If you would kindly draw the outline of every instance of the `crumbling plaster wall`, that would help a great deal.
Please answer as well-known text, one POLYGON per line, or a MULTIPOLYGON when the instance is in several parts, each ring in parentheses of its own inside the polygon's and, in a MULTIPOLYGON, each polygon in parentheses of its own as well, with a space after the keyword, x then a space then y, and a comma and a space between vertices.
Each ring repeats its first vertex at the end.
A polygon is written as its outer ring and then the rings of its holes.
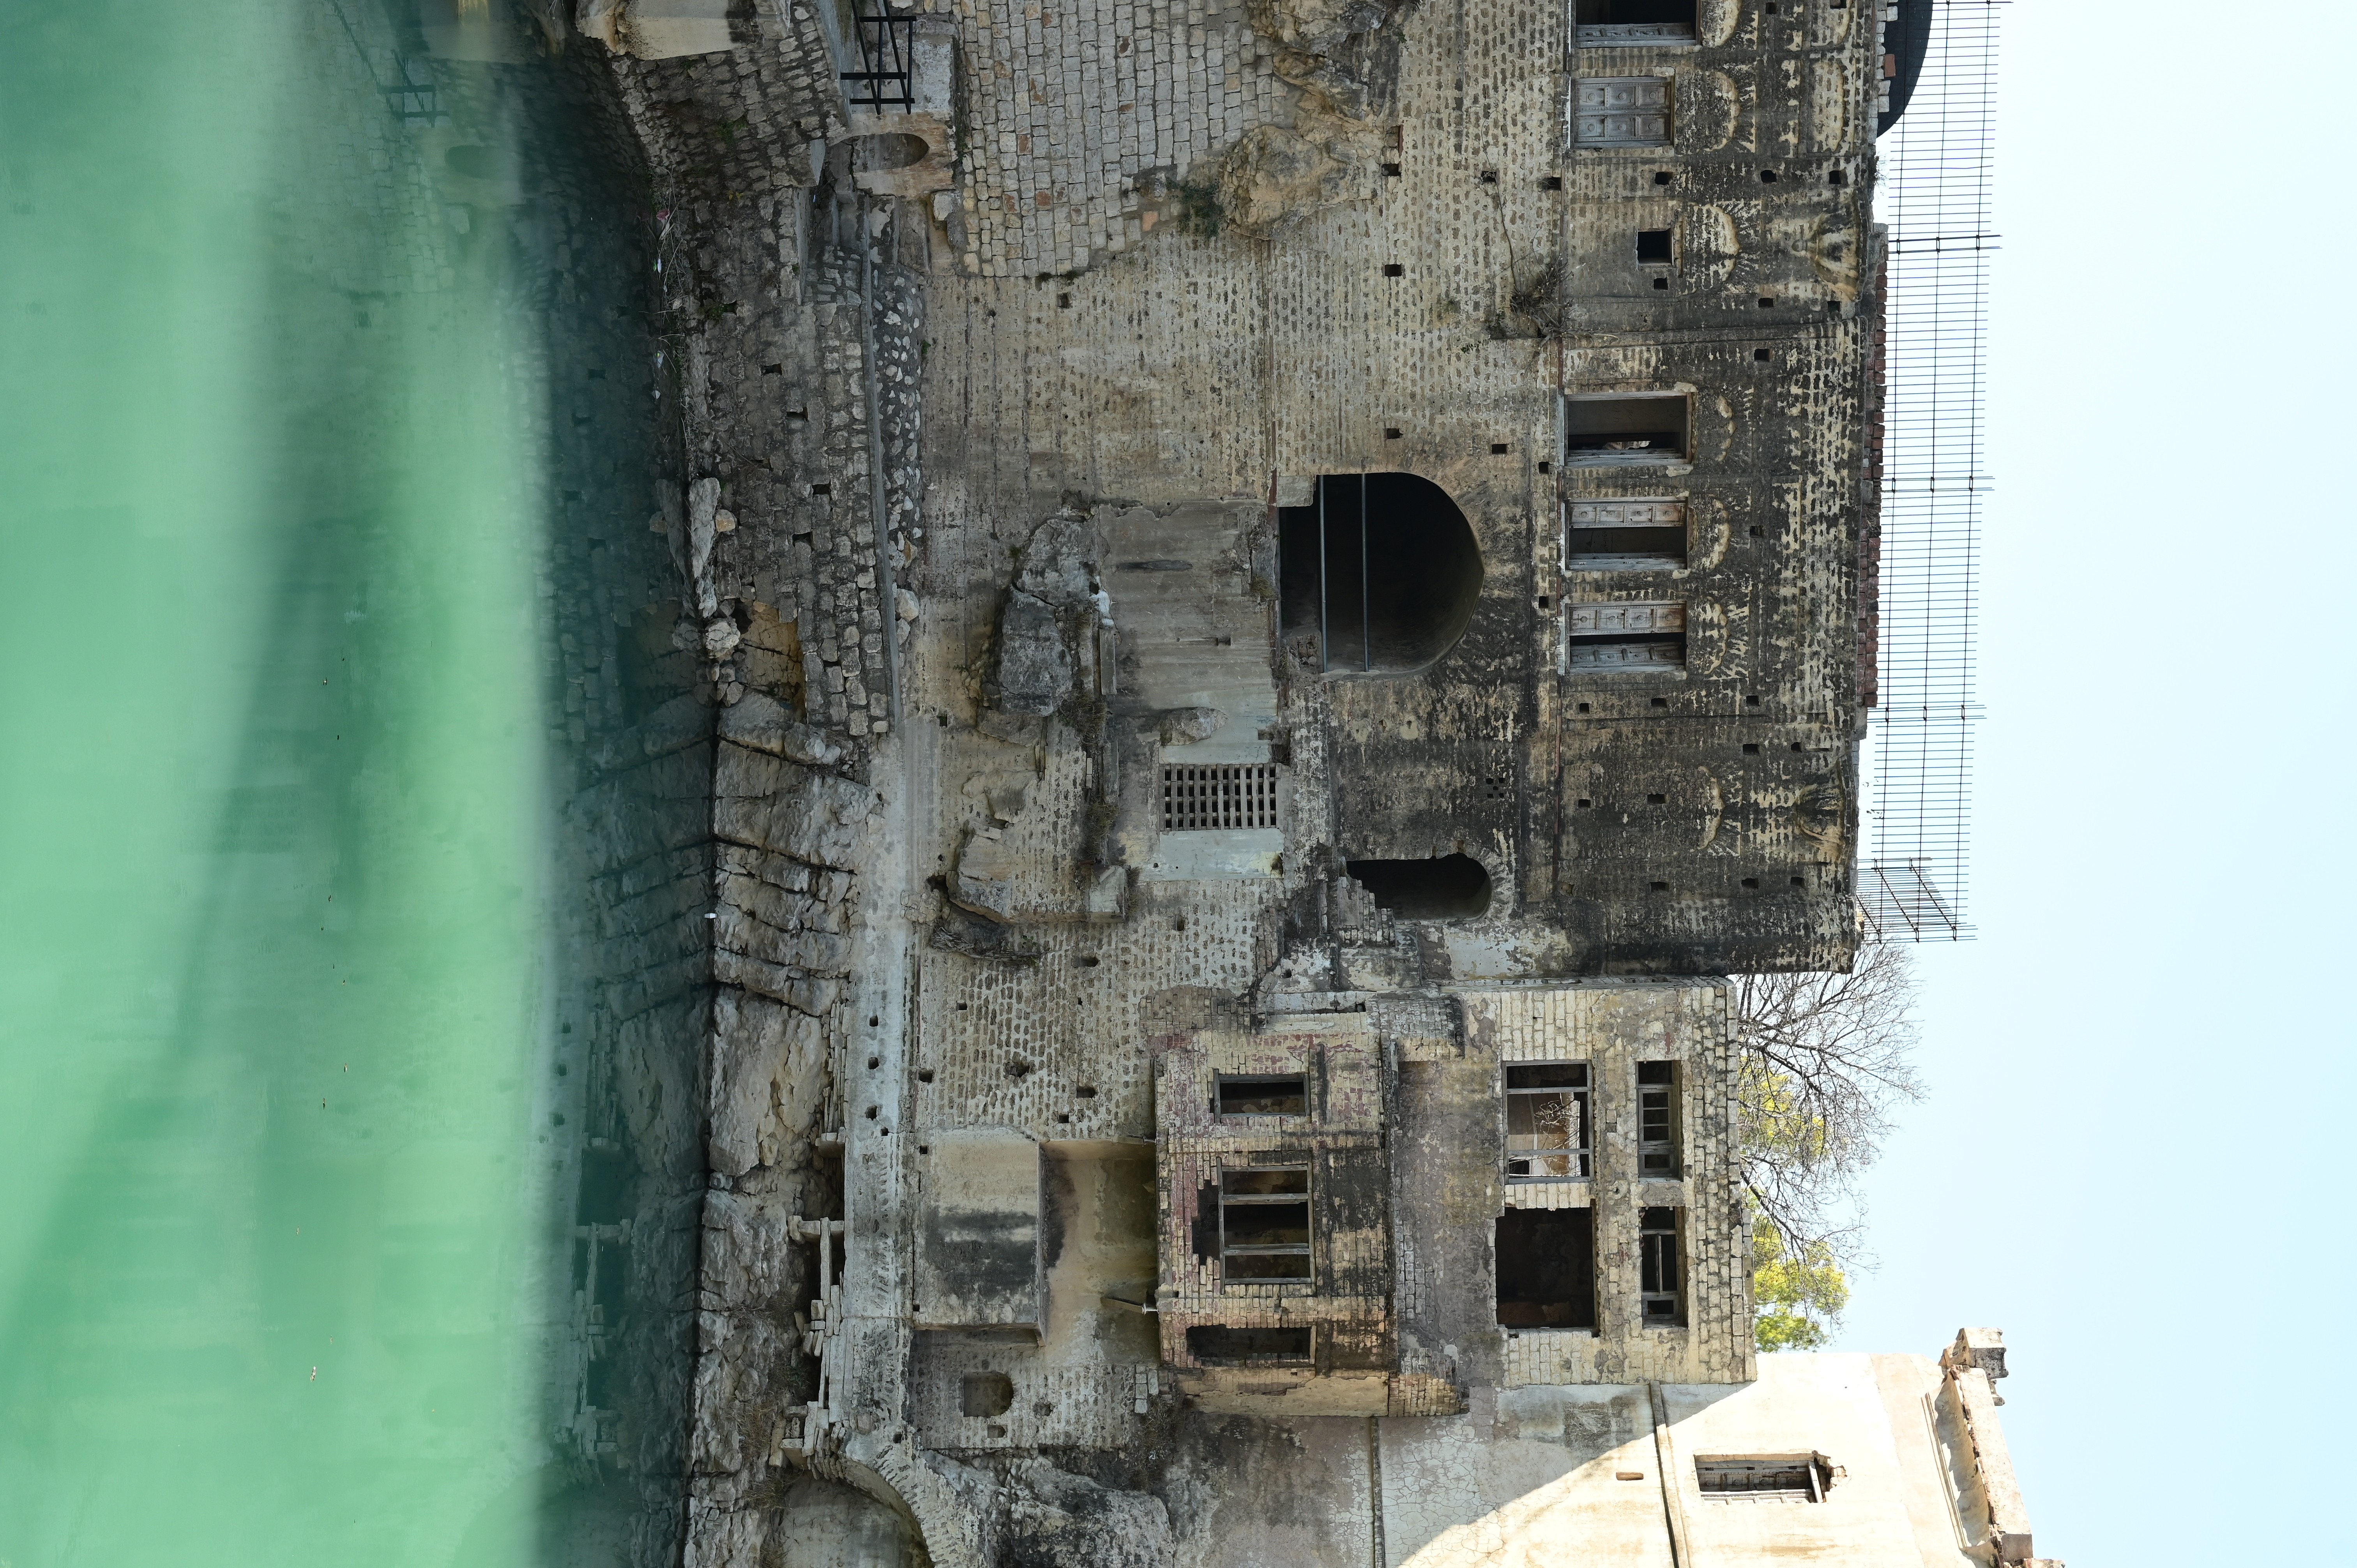
MULTIPOLYGON (((1531 952, 1539 972, 1842 964, 1856 939, 1846 872, 1855 819, 1856 553, 1867 319, 1857 260, 1871 156, 1850 110, 1872 82, 1855 39, 1779 28, 1744 8, 1715 49, 1579 51, 1580 70, 1693 74, 1676 147, 1567 151, 1559 140, 1566 77, 1528 69, 1569 43, 1554 14, 1461 19, 1419 10, 1400 18, 1395 177, 1378 178, 1365 202, 1307 211, 1270 241, 1172 234, 1082 275, 1004 280, 936 270, 931 318, 963 324, 927 359, 938 444, 931 532, 919 571, 971 600, 1019 527, 1077 495, 1170 507, 1196 498, 1259 499, 1316 473, 1408 468, 1442 483, 1472 520, 1488 570, 1481 604, 1462 642, 1429 671, 1402 680, 1329 680, 1279 659, 1301 838, 1365 856, 1471 853, 1504 892, 1496 914, 1564 933, 1531 952), (1556 450, 1557 390, 1694 389, 1699 445, 1695 461, 1664 470, 1566 470, 1556 450), (1556 496, 1668 493, 1690 495, 1698 520, 1688 565, 1660 573, 1568 572, 1556 496), (1687 601, 1695 625, 1684 672, 1578 678, 1557 675, 1566 602, 1687 601), (1634 229, 1690 208, 1695 236, 1667 295, 1586 301, 1559 341, 1491 336, 1519 327, 1510 296, 1557 257, 1578 277, 1648 282, 1633 264, 1634 229), (1603 804, 1596 769, 1626 779, 1630 763, 1674 782, 1650 811, 1603 804)), ((1096 144, 1091 122, 975 102, 973 126, 985 160, 1028 172, 1044 199, 1060 158, 1096 144)), ((963 631, 968 661, 989 636, 986 621, 963 631)))
MULTIPOLYGON (((716 829, 736 858, 715 890, 734 971, 713 1049, 716 1195, 710 1204, 697 1562, 753 1561, 771 1527, 773 1468, 789 1430, 775 1391, 814 1391, 783 1312, 809 1288, 783 1220, 832 1198, 803 1137, 838 1143, 858 1277, 846 1288, 833 1468, 920 1514, 937 1562, 985 1557, 1007 1510, 971 1506, 994 1482, 902 1442, 909 1180, 897 1147, 933 1126, 1002 1126, 1047 1142, 1145 1137, 1154 1114, 1140 1039, 1221 999, 1352 983, 1350 965, 1434 984, 1486 974, 1841 961, 1850 944, 1846 891, 1824 877, 1771 907, 1683 875, 1739 841, 1757 857, 1849 828, 1840 669, 1803 667, 1811 639, 1855 648, 1855 460, 1842 425, 1858 393, 1850 317, 1743 306, 1765 283, 1858 306, 1813 187, 1758 182, 1756 164, 1806 125, 1839 124, 1856 193, 1865 142, 1843 109, 1866 87, 1864 46, 1764 34, 1749 9, 1720 8, 1711 48, 1663 67, 1696 74, 1676 149, 1647 156, 1570 154, 1560 144, 1567 76, 1531 65, 1570 57, 1563 11, 1385 14, 1400 46, 1368 120, 1320 145, 1351 177, 1274 190, 1278 210, 1222 229, 1217 136, 1303 128, 1304 70, 1245 37, 1268 17, 1041 8, 1019 19, 965 9, 963 181, 950 200, 863 209, 807 188, 843 174, 812 147, 847 130, 814 81, 806 40, 625 69, 668 214, 664 328, 692 478, 714 478, 737 529, 698 537, 693 514, 665 524, 683 573, 721 612, 693 617, 713 701, 779 704, 768 747, 732 738, 716 756, 730 811, 820 790, 844 848, 805 856, 788 811, 716 829), (1083 711, 1017 732, 984 722, 1003 596, 1041 521, 1223 505, 1248 515, 1311 475, 1399 467, 1442 483, 1473 522, 1488 575, 1466 639, 1429 671, 1387 682, 1319 681, 1271 649, 1278 710, 1263 740, 1288 770, 1286 854, 1271 867, 1177 882, 1122 876, 1108 905, 1094 812, 1156 755, 1106 746, 1083 711), (1693 384, 1717 445, 1685 475, 1717 532, 1663 587, 1568 580, 1558 553, 1557 498, 1579 484, 1559 464, 1561 389, 1693 384), (1750 643, 1696 635, 1712 665, 1670 692, 1558 678, 1562 600, 1576 594, 1677 596, 1702 573, 1739 609, 1696 624, 1779 627, 1750 643), (1540 340, 1523 301, 1553 258, 1598 275, 1661 200, 1655 165, 1701 182, 1676 322, 1653 300, 1569 317, 1570 336, 1540 340), (1474 853, 1491 865, 1500 896, 1477 943, 1399 929, 1354 906, 1321 845, 1351 854, 1474 853), (1641 765, 1684 776, 1791 732, 1736 804, 1628 816, 1611 834, 1566 827, 1568 768, 1641 765), (912 942, 952 918, 923 875, 956 880, 963 847, 993 833, 1040 889, 1009 950, 912 942), (881 402, 885 527, 874 526, 868 381, 881 402), (872 273, 843 248, 869 231, 884 239, 872 273), (1122 93, 1124 59, 1153 66, 1137 100, 1122 93), (988 781, 1028 778, 1006 818, 988 781), (759 625, 793 628, 754 659, 759 625)), ((1170 1433, 1163 1495, 1207 1502, 1229 1470, 1143 1369, 1105 1361, 1027 1404, 1026 1437, 1089 1446, 1120 1431, 1170 1433)), ((1000 1495, 1069 1519, 1084 1504, 1000 1468, 1000 1495)), ((1175 1538, 1220 1558, 1206 1518, 1173 1509, 1175 1538)), ((1424 1359, 1450 1378, 1469 1353, 1452 1335, 1424 1359)), ((1340 1523, 1294 1560, 1343 1550, 1340 1523)), ((1581 69, 1643 66, 1621 50, 1581 69)))

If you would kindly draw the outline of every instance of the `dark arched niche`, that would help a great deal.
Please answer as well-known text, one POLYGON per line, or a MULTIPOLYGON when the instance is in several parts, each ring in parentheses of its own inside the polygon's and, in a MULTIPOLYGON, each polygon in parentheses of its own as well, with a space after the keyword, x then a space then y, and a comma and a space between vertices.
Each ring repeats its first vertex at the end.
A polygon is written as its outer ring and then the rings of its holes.
POLYGON ((1474 917, 1486 913, 1491 898, 1491 880, 1481 862, 1462 854, 1433 858, 1408 860, 1351 860, 1346 863, 1348 874, 1372 896, 1379 907, 1403 919, 1440 919, 1474 917))
POLYGON ((1411 473, 1320 476, 1310 505, 1280 510, 1280 594, 1283 630, 1287 642, 1329 673, 1400 674, 1420 670, 1437 660, 1459 640, 1470 620, 1483 582, 1483 566, 1472 531, 1463 513, 1441 487, 1411 473))
POLYGON ((885 133, 859 137, 855 145, 856 166, 868 171, 887 171, 913 166, 928 156, 931 149, 930 144, 920 136, 905 133, 885 133))

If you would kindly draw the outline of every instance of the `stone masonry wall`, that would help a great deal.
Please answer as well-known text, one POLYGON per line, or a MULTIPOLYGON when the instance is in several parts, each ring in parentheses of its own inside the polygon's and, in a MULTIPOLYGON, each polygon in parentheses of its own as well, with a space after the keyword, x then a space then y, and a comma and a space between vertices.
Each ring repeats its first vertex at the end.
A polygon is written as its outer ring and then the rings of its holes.
MULTIPOLYGON (((665 407, 678 422, 678 470, 651 503, 682 590, 661 637, 696 667, 693 703, 713 715, 706 1195, 689 1563, 754 1564, 775 1553, 787 1458, 906 1501, 936 1562, 988 1561, 995 1541, 1059 1539, 1037 1561, 1123 1561, 1079 1520, 1120 1518, 1206 1562, 1219 1543, 1181 1505, 1232 1463, 1138 1361, 1031 1357, 1021 1411, 978 1434, 945 1391, 996 1352, 912 1339, 906 1316, 906 1143, 935 1127, 987 1126, 1080 1147, 1141 1136, 1156 1112, 1137 1042, 1217 1002, 1295 1005, 1359 970, 1428 993, 1594 969, 1839 962, 1855 939, 1836 867, 1854 816, 1844 663, 1854 646, 1858 308, 1835 208, 1756 166, 1836 145, 1858 201, 1870 174, 1845 105, 1867 88, 1862 49, 1706 5, 1704 48, 1668 64, 1687 106, 1674 148, 1596 158, 1563 145, 1565 103, 1580 71, 1647 68, 1641 50, 1595 63, 1571 48, 1566 8, 1454 14, 1377 5, 1321 43, 1301 6, 958 5, 958 187, 928 203, 854 194, 854 145, 796 12, 733 54, 618 67, 655 173, 665 407), (1401 469, 1439 483, 1474 530, 1486 575, 1465 639, 1433 668, 1389 681, 1330 681, 1271 646, 1274 720, 1252 737, 1288 776, 1285 853, 1199 883, 1158 864, 1151 831, 1111 853, 1100 821, 1171 741, 1122 704, 1139 628, 1117 624, 1071 700, 1023 725, 996 712, 1006 597, 1045 527, 1141 538, 1209 503, 1245 519, 1222 573, 1268 594, 1276 504, 1317 476, 1401 469), (1672 478, 1710 523, 1675 578, 1596 582, 1566 571, 1557 508, 1579 486, 1562 466, 1562 393, 1667 384, 1693 390, 1711 457, 1672 478), (1566 682, 1557 667, 1568 603, 1674 596, 1697 604, 1695 667, 1674 689, 1566 682), (1456 924, 1326 918, 1349 855, 1454 852, 1491 868, 1491 915, 1456 924), (1695 184, 1674 304, 1614 299, 1607 271, 1681 177, 1695 184), (816 1316, 813 1245, 796 1220, 842 1219, 857 1278, 849 1316, 816 1316), (1546 326, 1545 278, 1588 269, 1591 312, 1546 326), (1746 902, 1742 878, 1797 855, 1807 884, 1746 902), (1573 800, 1612 800, 1613 832, 1575 821, 1573 800), (957 1427, 954 1459, 903 1421, 957 1427), (971 907, 985 882, 1010 900, 1003 921, 971 907), (1169 1467, 1114 1469, 1143 1440, 1169 1467)), ((1402 1372, 1439 1388, 1585 1377, 1746 1376, 1740 1216, 1717 1214, 1707 1159, 1688 1175, 1696 1314, 1677 1342, 1627 1331, 1586 1360, 1502 1339, 1482 1294, 1496 1174, 1458 1173, 1398 1278, 1402 1372)), ((1497 1035, 1575 1027, 1469 999, 1446 1051, 1402 1062, 1403 1167, 1451 1157, 1447 1116, 1494 1116, 1497 1035)), ((1631 1197, 1598 1177, 1600 1293, 1627 1294, 1631 1197)), ((1728 1041, 1699 1026, 1682 1047, 1722 1072, 1728 1041)), ((1341 1517, 1303 1561, 1352 1561, 1341 1517)), ((1697 1138, 1727 1135, 1708 1097, 1687 1107, 1697 1138)))
POLYGON ((813 1246, 797 1238, 796 1222, 844 1217, 842 1090, 871 1033, 872 990, 856 973, 879 796, 867 781, 891 714, 889 638, 904 639, 915 608, 893 572, 919 535, 915 381, 922 310, 903 270, 866 264, 851 244, 864 234, 866 208, 843 201, 813 149, 842 126, 832 71, 804 12, 793 38, 697 59, 616 64, 656 174, 663 392, 677 422, 682 467, 654 509, 680 575, 680 605, 669 635, 697 661, 696 702, 717 725, 700 785, 707 799, 704 937, 715 990, 705 1080, 694 1092, 704 1115, 707 1160, 685 1562, 748 1565, 768 1560, 785 1497, 785 1451, 831 1424, 813 1246), (883 530, 873 504, 877 445, 887 472, 883 530), (870 397, 882 423, 871 444, 870 397))

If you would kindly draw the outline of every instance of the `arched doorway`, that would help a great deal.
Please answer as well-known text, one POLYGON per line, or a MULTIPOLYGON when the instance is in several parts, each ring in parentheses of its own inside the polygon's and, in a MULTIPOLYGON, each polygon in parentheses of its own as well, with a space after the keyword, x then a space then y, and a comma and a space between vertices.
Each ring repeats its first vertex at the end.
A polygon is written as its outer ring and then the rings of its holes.
POLYGON ((1323 673, 1401 674, 1421 670, 1441 658, 1462 636, 1471 618, 1484 577, 1478 544, 1463 513, 1439 486, 1411 473, 1320 476, 1310 505, 1279 510, 1281 628, 1288 646, 1303 650, 1323 673))

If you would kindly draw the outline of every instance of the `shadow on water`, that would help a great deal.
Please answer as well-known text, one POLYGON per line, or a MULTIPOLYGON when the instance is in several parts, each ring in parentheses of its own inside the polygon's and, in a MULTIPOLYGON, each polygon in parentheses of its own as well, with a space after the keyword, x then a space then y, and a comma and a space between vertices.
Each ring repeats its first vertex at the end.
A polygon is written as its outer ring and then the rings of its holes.
POLYGON ((52 422, 79 450, 7 452, 35 529, 10 550, 22 668, 61 686, 11 705, 10 741, 122 750, 121 765, 5 774, 6 902, 49 921, 11 920, 1 1062, 12 1090, 47 1103, 1 1130, 22 1211, 0 1243, 0 1561, 637 1565, 676 1554, 700 1184, 695 1056, 708 1000, 700 914, 710 883, 694 746, 648 760, 629 726, 690 679, 670 645, 672 568, 646 515, 663 443, 645 333, 648 210, 633 153, 597 65, 510 31, 485 45, 395 1, 284 2, 199 38, 135 5, 102 6, 47 36, 49 89, 10 76, 0 91, 53 124, 14 144, 8 194, 58 237, 9 268, 10 307, 57 300, 56 363, 4 383, 18 428, 46 428, 32 401, 157 378, 169 385, 131 438, 86 416, 52 422), (117 618, 113 648, 61 661, 54 598, 89 600, 94 580, 117 618), (252 101, 225 114, 218 95, 86 96, 101 74, 138 81, 146 70, 240 81, 252 101), (78 162, 117 153, 156 176, 84 191, 78 162), (182 157, 168 143, 212 130, 189 106, 260 128, 182 157), (94 712, 68 693, 94 672, 131 692, 94 712), (165 344, 151 372, 110 306, 165 344))

